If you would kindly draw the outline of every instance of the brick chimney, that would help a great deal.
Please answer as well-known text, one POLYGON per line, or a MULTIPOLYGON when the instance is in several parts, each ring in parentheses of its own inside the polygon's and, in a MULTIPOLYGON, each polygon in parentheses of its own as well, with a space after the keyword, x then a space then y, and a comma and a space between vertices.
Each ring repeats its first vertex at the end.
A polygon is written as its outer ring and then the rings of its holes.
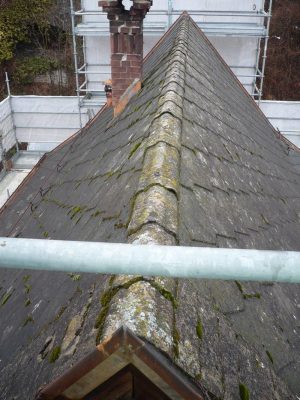
POLYGON ((121 97, 134 81, 141 80, 142 76, 143 48, 143 21, 152 4, 151 0, 132 0, 133 4, 130 10, 126 10, 122 3, 122 0, 108 0, 104 1, 99 1, 99 6, 103 6, 103 11, 107 12, 110 23, 111 43, 111 57, 112 79, 112 103, 115 108, 121 97))

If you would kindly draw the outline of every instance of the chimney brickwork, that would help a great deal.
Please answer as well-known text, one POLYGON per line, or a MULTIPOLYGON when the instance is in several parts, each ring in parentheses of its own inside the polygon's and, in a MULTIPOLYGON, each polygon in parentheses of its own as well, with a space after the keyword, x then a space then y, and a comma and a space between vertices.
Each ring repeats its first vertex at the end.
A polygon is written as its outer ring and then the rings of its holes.
POLYGON ((122 0, 99 1, 99 6, 103 6, 103 11, 107 12, 110 23, 111 45, 111 58, 112 80, 112 100, 113 106, 116 106, 121 97, 129 86, 137 79, 141 80, 142 76, 143 50, 143 21, 152 4, 151 0, 133 0, 133 4, 130 10, 126 10, 122 3, 122 0))

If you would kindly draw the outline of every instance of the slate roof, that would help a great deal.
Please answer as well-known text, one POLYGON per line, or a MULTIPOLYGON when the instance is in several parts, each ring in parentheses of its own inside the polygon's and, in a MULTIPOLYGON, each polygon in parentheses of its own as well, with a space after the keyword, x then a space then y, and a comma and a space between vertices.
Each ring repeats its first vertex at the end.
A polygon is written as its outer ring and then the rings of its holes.
MULTIPOLYGON (((183 15, 145 60, 143 88, 118 117, 113 118, 112 110, 105 108, 83 131, 46 157, 3 210, 0 216, 0 236, 115 242, 152 243, 180 245, 289 250, 300 250, 300 176, 295 167, 297 151, 290 156, 288 148, 212 46, 188 15, 183 15)), ((1 360, 0 390, 5 399, 31 398, 38 387, 64 371, 92 349, 96 342, 112 334, 124 324, 164 352, 207 391, 206 398, 238 399, 241 391, 248 389, 253 399, 293 399, 300 394, 299 374, 300 328, 300 300, 299 285, 162 279, 97 276, 86 274, 80 276, 42 272, 31 273, 1 271, 1 280, 0 334, 1 360)))

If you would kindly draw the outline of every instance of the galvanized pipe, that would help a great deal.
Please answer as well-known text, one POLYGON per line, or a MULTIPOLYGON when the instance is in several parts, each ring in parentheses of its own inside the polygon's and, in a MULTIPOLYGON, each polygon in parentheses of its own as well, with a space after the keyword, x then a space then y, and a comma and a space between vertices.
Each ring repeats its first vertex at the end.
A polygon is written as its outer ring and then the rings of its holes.
POLYGON ((7 88, 8 98, 11 114, 12 123, 14 136, 16 145, 16 149, 18 153, 19 151, 19 146, 17 138, 16 128, 14 120, 14 111, 12 106, 10 84, 10 83, 7 71, 6 73, 5 71, 5 80, 7 88))
POLYGON ((172 24, 172 20, 173 4, 173 0, 168 0, 168 15, 167 13, 168 17, 168 27, 169 29, 172 24))
POLYGON ((269 5, 267 24, 267 32, 265 38, 264 49, 262 59, 262 75, 260 85, 260 89, 258 101, 258 106, 260 103, 262 98, 263 92, 263 87, 265 75, 265 69, 266 65, 267 53, 269 37, 270 25, 272 13, 272 0, 270 0, 269 5))
POLYGON ((73 0, 70 0, 71 23, 72 29, 73 50, 74 62, 75 73, 76 83, 76 90, 78 101, 79 121, 80 128, 81 130, 83 126, 81 112, 81 106, 80 91, 79 84, 78 65, 77 58, 78 54, 77 51, 77 47, 75 31, 75 14, 73 0))
POLYGON ((300 283, 300 252, 247 250, 233 249, 222 249, 194 247, 119 244, 87 242, 76 242, 49 240, 11 238, 0 238, 0 268, 7 268, 75 272, 153 276, 232 280, 285 282, 300 283))
POLYGON ((4 172, 6 172, 6 166, 4 161, 5 157, 5 155, 3 143, 3 132, 0 128, 0 161, 2 161, 3 167, 4 172))
MULTIPOLYGON (((256 18, 261 17, 269 17, 269 15, 263 10, 259 12, 257 11, 250 12, 248 11, 225 11, 219 10, 221 11, 205 10, 188 10, 189 15, 220 16, 245 17, 252 17, 256 18)), ((95 10, 80 10, 75 12, 75 16, 96 15, 101 15, 105 16, 107 14, 99 9, 99 11, 95 10)), ((162 10, 150 9, 151 15, 168 15, 170 11, 166 10, 162 10)), ((171 14, 174 15, 179 16, 183 13, 184 9, 172 9, 171 14)), ((173 4, 173 0, 169 0, 172 2, 173 4)))
MULTIPOLYGON (((255 66, 256 75, 255 75, 253 84, 254 92, 255 94, 255 89, 256 85, 257 77, 261 77, 261 74, 258 75, 259 67, 260 58, 261 52, 261 38, 259 38, 258 41, 257 53, 256 62, 256 68, 255 66)), ((259 93, 256 94, 259 96, 259 93)))

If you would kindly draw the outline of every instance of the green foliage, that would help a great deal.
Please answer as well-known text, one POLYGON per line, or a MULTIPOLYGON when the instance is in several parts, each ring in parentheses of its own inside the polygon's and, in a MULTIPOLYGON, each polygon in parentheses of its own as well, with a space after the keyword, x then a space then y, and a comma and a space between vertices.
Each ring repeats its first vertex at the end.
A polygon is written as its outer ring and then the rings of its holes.
POLYGON ((36 56, 34 57, 29 57, 25 58, 17 63, 15 72, 13 77, 16 82, 23 85, 25 84, 29 84, 33 83, 35 77, 46 73, 52 70, 59 68, 59 63, 55 60, 53 60, 47 57, 36 56))
POLYGON ((0 14, 0 63, 12 59, 16 45, 20 42, 29 42, 30 32, 35 26, 40 30, 49 26, 47 19, 47 11, 52 4, 52 0, 8 0, 1 3, 0 14))

